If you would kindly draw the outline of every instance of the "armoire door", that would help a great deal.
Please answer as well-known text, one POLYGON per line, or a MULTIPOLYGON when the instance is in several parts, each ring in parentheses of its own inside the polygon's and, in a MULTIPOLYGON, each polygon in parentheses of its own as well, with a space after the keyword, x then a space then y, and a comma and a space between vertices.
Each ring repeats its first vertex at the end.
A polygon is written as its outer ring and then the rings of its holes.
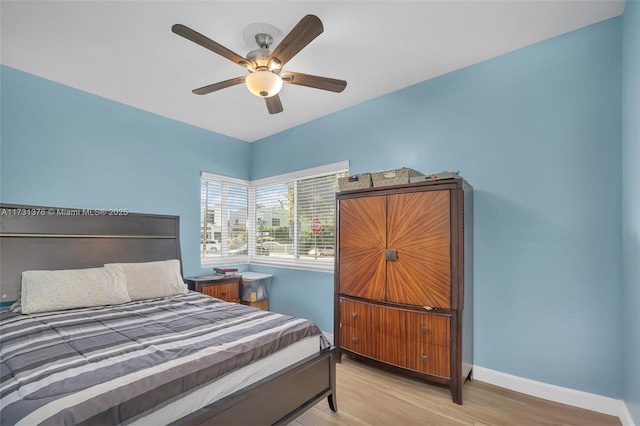
POLYGON ((391 302, 430 307, 451 308, 451 211, 450 190, 440 190, 388 195, 387 200, 387 249, 395 250, 396 260, 387 261, 387 283, 386 299, 391 302))
POLYGON ((374 197, 350 198, 341 200, 339 206, 339 259, 340 293, 372 300, 386 300, 386 263, 385 259, 386 229, 386 197, 374 197))

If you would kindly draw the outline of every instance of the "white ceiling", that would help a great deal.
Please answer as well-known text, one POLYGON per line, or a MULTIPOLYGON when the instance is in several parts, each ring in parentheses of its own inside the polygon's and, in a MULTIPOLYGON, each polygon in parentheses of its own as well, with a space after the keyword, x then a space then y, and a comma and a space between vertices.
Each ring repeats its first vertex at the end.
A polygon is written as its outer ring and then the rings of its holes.
POLYGON ((624 8, 624 0, 487 1, 483 0, 457 1, 67 1, 2 1, 0 5, 1 23, 1 60, 2 64, 141 109, 246 141, 251 142, 370 99, 578 28, 620 15, 624 8), (250 23, 269 23, 287 34, 305 14, 315 14, 323 21, 325 31, 292 59, 283 69, 347 80, 347 88, 340 94, 286 84, 280 95, 285 112, 269 116, 264 102, 240 85, 202 96, 191 94, 192 89, 247 74, 243 68, 171 32, 172 24, 181 23, 203 34, 242 56, 254 48, 244 43, 243 30, 250 23))

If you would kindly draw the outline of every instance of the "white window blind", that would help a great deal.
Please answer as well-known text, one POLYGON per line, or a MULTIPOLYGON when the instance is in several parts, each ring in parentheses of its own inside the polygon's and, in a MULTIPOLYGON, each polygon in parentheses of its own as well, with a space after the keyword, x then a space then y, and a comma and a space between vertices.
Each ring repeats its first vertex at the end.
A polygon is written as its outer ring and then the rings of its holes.
POLYGON ((348 161, 249 182, 203 172, 201 182, 201 202, 202 206, 201 223, 201 266, 209 266, 218 264, 247 262, 309 269, 332 270, 335 234, 335 194, 338 190, 337 178, 348 175, 348 161))
POLYGON ((255 193, 256 253, 255 262, 316 269, 332 269, 335 237, 335 194, 338 190, 338 177, 348 176, 348 163, 345 162, 252 182, 255 193))
POLYGON ((201 262, 203 266, 218 263, 223 260, 236 262, 243 261, 248 255, 248 182, 211 174, 203 173, 201 180, 201 262))

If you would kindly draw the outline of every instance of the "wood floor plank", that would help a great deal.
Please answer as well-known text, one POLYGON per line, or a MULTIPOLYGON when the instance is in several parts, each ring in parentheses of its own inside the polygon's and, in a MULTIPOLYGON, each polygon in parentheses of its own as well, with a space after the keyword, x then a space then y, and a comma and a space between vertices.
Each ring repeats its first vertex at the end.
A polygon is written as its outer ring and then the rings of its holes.
POLYGON ((617 417, 565 405, 526 395, 478 381, 468 382, 463 387, 463 406, 453 404, 448 388, 425 383, 419 380, 400 375, 353 360, 345 356, 337 367, 337 397, 339 410, 337 414, 330 410, 326 401, 322 401, 292 422, 290 426, 330 425, 334 426, 403 425, 462 425, 473 426, 496 425, 621 425, 617 417))

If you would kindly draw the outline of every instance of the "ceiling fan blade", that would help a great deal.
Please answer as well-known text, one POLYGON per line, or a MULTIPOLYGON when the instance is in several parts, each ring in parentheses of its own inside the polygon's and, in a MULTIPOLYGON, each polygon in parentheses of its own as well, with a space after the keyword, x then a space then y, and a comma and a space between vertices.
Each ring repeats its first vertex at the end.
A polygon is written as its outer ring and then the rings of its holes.
POLYGON ((181 24, 176 24, 172 26, 172 30, 174 33, 183 37, 210 50, 215 53, 220 55, 245 68, 250 68, 252 67, 251 63, 241 56, 205 36, 181 24))
POLYGON ((269 112, 269 114, 275 114, 279 113, 283 111, 283 108, 278 94, 275 95, 270 97, 264 98, 269 112))
POLYGON ((347 87, 347 81, 317 76, 294 72, 285 72, 281 74, 281 76, 284 83, 292 84, 340 93, 347 87))
POLYGON ((202 95, 206 94, 242 83, 244 82, 246 77, 242 76, 209 85, 199 88, 192 90, 193 94, 202 95))
POLYGON ((279 44, 271 54, 269 59, 270 63, 274 59, 278 61, 281 67, 306 46, 324 31, 322 23, 318 17, 314 15, 305 15, 298 23, 285 37, 279 44))

